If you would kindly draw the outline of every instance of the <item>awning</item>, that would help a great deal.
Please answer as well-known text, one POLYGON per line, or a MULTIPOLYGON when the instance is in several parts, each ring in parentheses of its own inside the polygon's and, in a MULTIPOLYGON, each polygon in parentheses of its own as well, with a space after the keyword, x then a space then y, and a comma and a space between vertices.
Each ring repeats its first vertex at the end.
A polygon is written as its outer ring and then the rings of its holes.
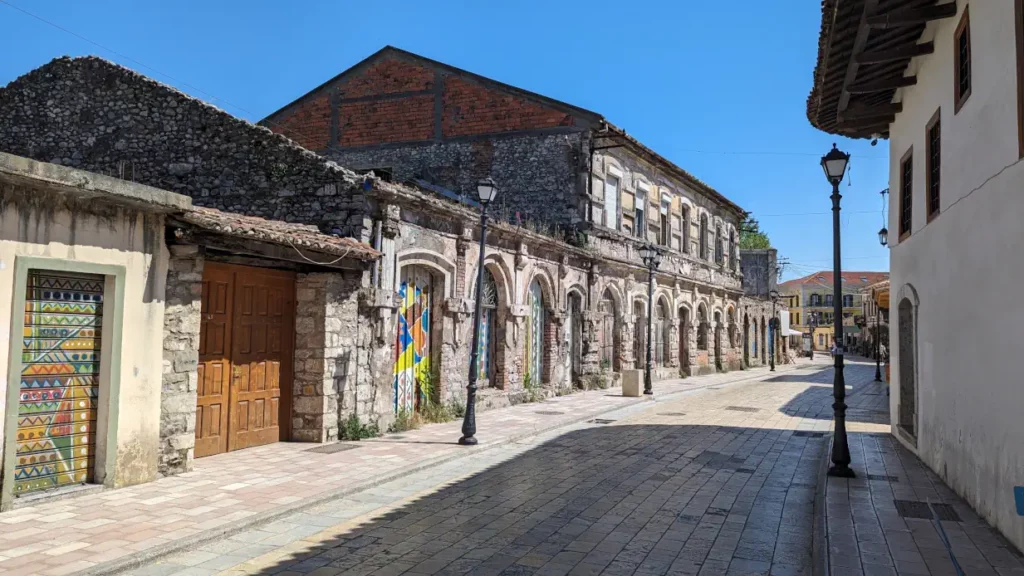
POLYGON ((801 336, 805 333, 796 330, 790 329, 786 335, 789 336, 801 336))

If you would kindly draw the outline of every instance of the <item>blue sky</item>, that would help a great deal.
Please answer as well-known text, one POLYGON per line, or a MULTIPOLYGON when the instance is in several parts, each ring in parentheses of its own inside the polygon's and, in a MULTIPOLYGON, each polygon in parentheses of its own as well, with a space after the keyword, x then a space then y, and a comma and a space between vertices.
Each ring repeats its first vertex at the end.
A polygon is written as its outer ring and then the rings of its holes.
POLYGON ((785 279, 832 267, 830 190, 817 162, 835 140, 851 155, 851 187, 843 182, 843 267, 849 270, 888 270, 888 252, 878 245, 877 232, 882 223, 880 190, 887 187, 887 141, 870 148, 868 142, 839 139, 811 128, 804 110, 815 64, 820 2, 803 0, 704 2, 688 0, 635 0, 629 3, 588 0, 419 1, 195 1, 157 2, 46 0, 0 0, 0 86, 59 55, 97 54, 126 65, 253 121, 265 116, 387 44, 393 45, 600 113, 753 213, 783 257, 791 262, 785 279), (114 51, 108 51, 9 7, 8 2, 114 51))

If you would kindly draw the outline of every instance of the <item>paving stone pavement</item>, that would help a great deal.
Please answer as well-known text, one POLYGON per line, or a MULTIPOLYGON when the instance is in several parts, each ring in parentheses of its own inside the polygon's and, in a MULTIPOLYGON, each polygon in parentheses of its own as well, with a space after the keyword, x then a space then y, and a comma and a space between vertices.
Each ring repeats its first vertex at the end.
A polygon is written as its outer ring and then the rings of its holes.
MULTIPOLYGON (((309 453, 315 444, 281 443, 196 460, 195 471, 128 488, 94 492, 71 499, 25 505, 0 515, 0 575, 41 574, 55 576, 77 572, 103 572, 140 555, 150 555, 191 542, 206 541, 228 531, 325 500, 411 474, 414 470, 468 455, 467 449, 456 444, 462 424, 455 422, 359 443, 357 448, 332 454, 309 453)), ((541 404, 529 404, 478 413, 479 446, 473 454, 485 454, 488 449, 550 429, 593 418, 620 407, 649 405, 650 398, 624 398, 618 388, 555 397, 541 404)), ((701 388, 767 376, 767 369, 760 369, 654 383, 658 399, 701 388)), ((784 371, 794 366, 779 366, 784 371)))
MULTIPOLYGON (((708 389, 675 399, 633 406, 593 422, 583 423, 482 453, 477 459, 448 463, 234 536, 136 570, 134 574, 451 574, 720 574, 810 575, 815 493, 830 424, 830 371, 821 364, 752 381, 708 389)), ((863 365, 851 367, 851 405, 863 402, 855 390, 874 374, 863 365)))

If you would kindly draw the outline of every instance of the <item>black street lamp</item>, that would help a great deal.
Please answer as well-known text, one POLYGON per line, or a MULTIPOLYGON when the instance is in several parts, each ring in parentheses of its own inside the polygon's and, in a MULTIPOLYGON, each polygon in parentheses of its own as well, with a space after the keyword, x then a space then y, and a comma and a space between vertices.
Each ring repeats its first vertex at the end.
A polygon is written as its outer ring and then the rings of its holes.
POLYGON ((775 348, 776 326, 776 303, 780 296, 778 290, 770 290, 769 295, 772 302, 772 316, 769 323, 769 330, 770 342, 769 346, 770 362, 770 371, 775 371, 775 348))
POLYGON ((848 443, 845 419, 846 414, 845 395, 842 296, 840 225, 840 197, 839 186, 844 176, 850 156, 841 151, 833 143, 833 148, 821 160, 821 165, 829 182, 832 186, 833 236, 834 283, 833 292, 835 346, 836 350, 834 361, 834 404, 835 432, 832 449, 831 459, 833 464, 827 473, 832 476, 851 478, 856 476, 849 466, 851 460, 848 443))
POLYGON ((462 429, 462 436, 458 442, 462 445, 476 445, 475 398, 477 387, 479 347, 483 301, 482 288, 484 273, 485 243, 487 228, 487 207, 497 194, 497 187, 492 179, 486 178, 478 182, 477 188, 481 209, 481 227, 479 253, 476 286, 476 296, 473 333, 468 380, 466 407, 462 429))
POLYGON ((644 380, 644 395, 653 395, 651 374, 652 354, 652 321, 653 299, 653 275, 655 270, 660 266, 662 255, 658 249, 649 244, 639 249, 641 258, 649 273, 648 286, 647 327, 646 358, 644 380))
MULTIPOLYGON (((881 364, 880 347, 881 341, 880 308, 877 297, 875 297, 876 316, 875 337, 876 371, 874 382, 882 382, 881 371, 881 364)), ((881 246, 885 247, 888 243, 888 231, 883 222, 883 226, 879 231, 878 235, 881 246)), ((883 199, 883 213, 885 205, 885 196, 889 191, 888 188, 880 192, 883 199)))
POLYGON ((814 353, 814 332, 817 326, 817 312, 810 311, 807 313, 808 317, 807 320, 810 337, 809 358, 813 361, 814 353))

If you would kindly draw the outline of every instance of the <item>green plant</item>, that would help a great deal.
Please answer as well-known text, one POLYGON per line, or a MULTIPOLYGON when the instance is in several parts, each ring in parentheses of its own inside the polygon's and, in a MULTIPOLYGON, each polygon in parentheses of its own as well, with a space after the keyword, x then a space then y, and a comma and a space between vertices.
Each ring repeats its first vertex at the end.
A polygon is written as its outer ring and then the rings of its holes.
POLYGON ((534 382, 531 374, 528 372, 524 374, 523 385, 525 396, 524 402, 531 403, 540 401, 544 399, 544 396, 538 384, 534 382))
POLYGON ((403 409, 398 412, 394 422, 388 428, 388 433, 400 433, 419 428, 421 424, 420 416, 414 411, 403 409))
POLYGON ((363 423, 356 414, 353 413, 344 421, 339 431, 340 440, 356 441, 379 436, 380 432, 377 424, 373 422, 368 423, 363 423))

